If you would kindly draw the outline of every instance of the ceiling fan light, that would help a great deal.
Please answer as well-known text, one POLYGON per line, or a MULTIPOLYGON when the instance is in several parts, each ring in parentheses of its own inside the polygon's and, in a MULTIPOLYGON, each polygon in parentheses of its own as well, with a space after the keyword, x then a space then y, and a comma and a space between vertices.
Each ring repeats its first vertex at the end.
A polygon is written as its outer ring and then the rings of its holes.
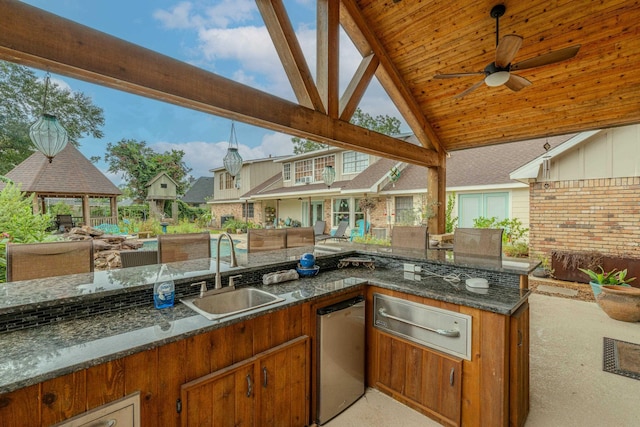
POLYGON ((507 71, 499 71, 488 75, 485 78, 485 82, 487 86, 494 87, 500 86, 504 84, 508 81, 510 77, 510 73, 507 71))

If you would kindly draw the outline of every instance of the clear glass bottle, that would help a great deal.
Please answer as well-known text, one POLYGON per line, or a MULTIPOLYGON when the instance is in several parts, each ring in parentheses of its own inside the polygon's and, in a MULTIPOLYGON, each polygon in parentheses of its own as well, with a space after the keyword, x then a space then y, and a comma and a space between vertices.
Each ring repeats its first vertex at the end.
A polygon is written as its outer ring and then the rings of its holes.
POLYGON ((171 307, 174 305, 175 293, 175 288, 173 279, 166 265, 162 264, 156 281, 154 285, 154 303, 156 308, 159 309, 171 307))

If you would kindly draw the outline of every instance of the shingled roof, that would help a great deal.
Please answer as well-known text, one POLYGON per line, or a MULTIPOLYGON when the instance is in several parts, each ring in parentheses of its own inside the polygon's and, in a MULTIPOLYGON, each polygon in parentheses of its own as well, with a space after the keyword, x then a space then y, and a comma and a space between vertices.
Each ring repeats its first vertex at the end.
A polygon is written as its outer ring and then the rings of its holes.
POLYGON ((191 186, 186 192, 181 199, 183 202, 191 204, 201 204, 206 203, 209 199, 213 197, 214 189, 214 177, 199 177, 191 186))
MULTIPOLYGON (((123 193, 98 169, 71 144, 67 145, 49 164, 48 160, 41 152, 37 151, 5 175, 16 184, 21 184, 21 190, 27 192, 34 192, 40 195, 64 196, 75 197, 87 195, 93 197, 116 196, 123 193)), ((0 188, 4 187, 0 183, 0 188)))

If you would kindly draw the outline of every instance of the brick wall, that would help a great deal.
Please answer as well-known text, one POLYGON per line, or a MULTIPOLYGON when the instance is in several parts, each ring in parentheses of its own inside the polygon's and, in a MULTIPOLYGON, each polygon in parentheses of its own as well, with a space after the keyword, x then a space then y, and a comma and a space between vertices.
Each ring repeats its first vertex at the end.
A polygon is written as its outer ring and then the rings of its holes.
MULTIPOLYGON (((210 205, 212 214, 215 217, 214 226, 219 227, 223 226, 220 222, 221 217, 231 215, 237 220, 244 220, 242 213, 242 203, 229 203, 227 204, 214 204, 210 205)), ((254 218, 249 218, 247 219, 253 223, 264 225, 264 211, 262 202, 253 202, 254 208, 254 218)))
POLYGON ((586 251, 596 251, 606 255, 640 258, 640 177, 594 179, 537 183, 531 184, 530 199, 530 253, 535 256, 542 253, 548 256, 551 250, 586 251))

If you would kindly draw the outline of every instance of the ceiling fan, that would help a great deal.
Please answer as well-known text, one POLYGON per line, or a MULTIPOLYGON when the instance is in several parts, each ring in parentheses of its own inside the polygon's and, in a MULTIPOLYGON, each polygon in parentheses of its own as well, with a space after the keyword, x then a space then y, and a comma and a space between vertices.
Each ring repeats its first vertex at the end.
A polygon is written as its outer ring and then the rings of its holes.
POLYGON ((518 91, 532 84, 529 80, 512 72, 551 64, 570 59, 578 53, 581 45, 577 45, 554 51, 516 63, 511 63, 522 45, 523 37, 513 34, 506 35, 500 41, 499 34, 499 18, 505 14, 506 7, 501 4, 493 7, 490 12, 490 16, 496 20, 496 52, 495 61, 487 65, 483 71, 442 74, 438 74, 433 77, 439 79, 456 78, 477 75, 485 75, 484 79, 471 86, 454 97, 460 99, 481 86, 483 82, 488 86, 493 87, 504 85, 513 91, 518 91))

